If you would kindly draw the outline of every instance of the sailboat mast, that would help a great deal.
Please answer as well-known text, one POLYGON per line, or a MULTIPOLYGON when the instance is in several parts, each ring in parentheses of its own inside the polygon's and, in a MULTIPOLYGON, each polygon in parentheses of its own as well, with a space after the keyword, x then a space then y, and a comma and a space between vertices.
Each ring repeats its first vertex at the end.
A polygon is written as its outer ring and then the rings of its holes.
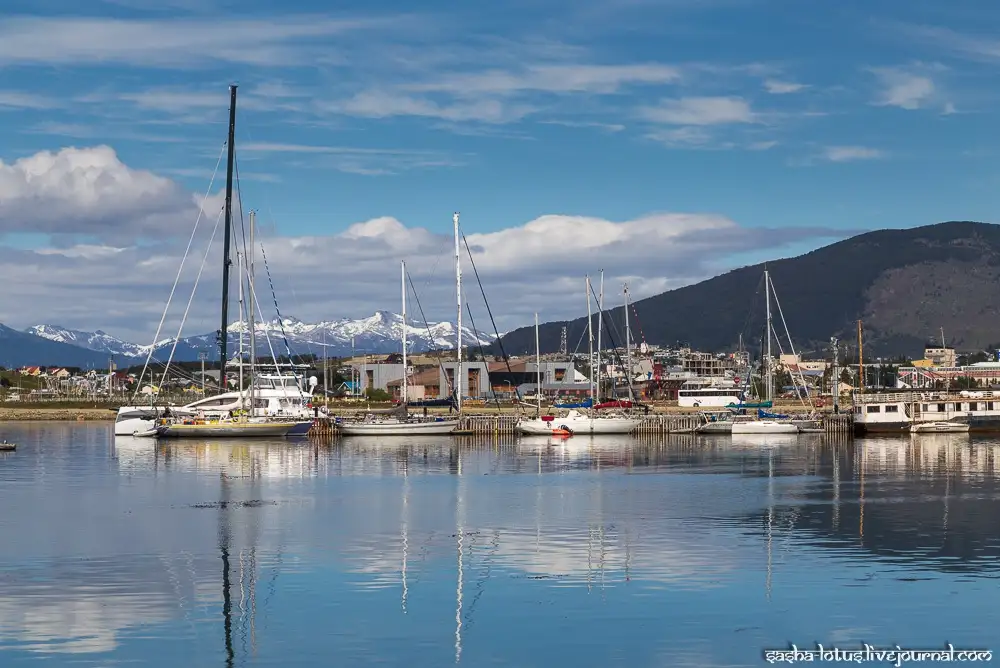
POLYGON ((464 382, 463 369, 462 338, 462 310, 461 270, 459 213, 455 212, 453 216, 455 247, 456 271, 457 317, 456 348, 457 360, 454 385, 457 396, 457 411, 461 412, 464 382))
POLYGON ((401 289, 402 319, 402 364, 403 368, 401 388, 402 388, 401 402, 404 406, 407 401, 407 337, 406 314, 406 276, 405 261, 401 261, 401 289))
POLYGON ((248 316, 250 365, 250 384, 249 393, 250 405, 249 416, 253 417, 255 413, 255 395, 254 397, 256 354, 255 331, 256 299, 255 290, 254 263, 255 254, 254 243, 255 221, 255 213, 252 209, 249 213, 249 239, 250 247, 247 263, 249 302, 248 316))
MULTIPOLYGON (((242 324, 245 311, 244 293, 243 268, 243 255, 237 250, 239 289, 238 293, 239 299, 238 303, 239 307, 239 319, 242 324)), ((240 409, 246 409, 244 393, 243 376, 243 358, 244 354, 243 337, 242 332, 240 332, 238 349, 239 353, 238 370, 239 376, 238 385, 240 401, 240 409)), ((220 376, 220 387, 223 379, 220 376)))
POLYGON ((862 328, 862 322, 859 318, 857 322, 858 359, 858 386, 861 393, 864 393, 865 383, 863 368, 863 351, 862 328))
POLYGON ((228 324, 229 274, 231 263, 230 255, 232 216, 232 194, 234 163, 236 103, 237 85, 230 85, 230 91, 231 97, 227 146, 228 152, 225 200, 224 241, 222 287, 221 327, 218 333, 218 343, 220 351, 220 386, 224 387, 223 383, 226 376, 228 324))
POLYGON ((598 299, 598 321, 597 344, 597 369, 596 380, 594 395, 594 405, 600 404, 600 394, 601 372, 602 367, 601 360, 601 353, 602 347, 601 340, 603 325, 604 281, 604 271, 601 269, 600 288, 598 299))
POLYGON ((631 349, 631 336, 629 322, 629 297, 628 284, 624 283, 624 288, 625 308, 624 306, 625 316, 626 359, 626 379, 628 387, 629 398, 630 402, 634 400, 632 385, 632 372, 631 349))
POLYGON ((593 405, 594 401, 594 378, 593 373, 594 359, 592 322, 591 299, 591 285, 589 275, 586 275, 586 282, 587 310, 587 326, 589 353, 588 360, 589 394, 593 405))
POLYGON ((766 380, 765 382, 766 394, 765 400, 773 400, 773 384, 772 363, 771 358, 772 354, 771 343, 771 323, 770 296, 770 285, 769 272, 765 269, 764 275, 766 299, 766 335, 767 339, 766 346, 766 355, 765 366, 766 380))
POLYGON ((536 382, 537 384, 536 393, 537 409, 540 416, 541 413, 542 374, 540 352, 539 331, 538 314, 536 311, 535 316, 535 328, 536 350, 536 382))

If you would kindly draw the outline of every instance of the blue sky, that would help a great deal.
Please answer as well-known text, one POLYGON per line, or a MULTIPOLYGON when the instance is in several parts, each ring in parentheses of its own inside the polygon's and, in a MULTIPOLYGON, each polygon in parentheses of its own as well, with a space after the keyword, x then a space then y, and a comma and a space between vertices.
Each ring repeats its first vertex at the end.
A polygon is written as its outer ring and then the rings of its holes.
MULTIPOLYGON (((131 320, 161 310, 194 218, 195 193, 205 192, 225 138, 229 82, 239 82, 237 148, 245 206, 258 209, 288 294, 308 276, 342 287, 335 296, 301 289, 302 303, 285 308, 306 319, 364 316, 376 308, 395 308, 395 274, 382 272, 402 259, 446 253, 452 211, 461 211, 464 231, 483 253, 481 267, 511 324, 580 314, 586 304, 559 304, 533 286, 571 290, 585 273, 605 268, 640 297, 753 261, 799 253, 861 230, 922 225, 953 219, 992 220, 997 176, 994 134, 1000 18, 987 2, 874 1, 804 4, 787 0, 585 0, 462 5, 440 2, 367 4, 300 2, 291 10, 275 2, 105 0, 86 3, 7 0, 0 33, 0 257, 36 279, 30 297, 47 306, 40 313, 11 298, 0 302, 0 320, 19 327, 60 318, 66 326, 147 329, 131 320), (163 262, 130 293, 99 274, 114 256, 115 276, 139 266, 150 254, 163 262), (124 306, 99 318, 89 290, 124 306), (360 236, 366 253, 351 246, 360 236)), ((446 281, 431 301, 448 310, 446 281)), ((414 258, 415 271, 445 273, 414 258)), ((211 304, 194 315, 210 322, 211 304)))

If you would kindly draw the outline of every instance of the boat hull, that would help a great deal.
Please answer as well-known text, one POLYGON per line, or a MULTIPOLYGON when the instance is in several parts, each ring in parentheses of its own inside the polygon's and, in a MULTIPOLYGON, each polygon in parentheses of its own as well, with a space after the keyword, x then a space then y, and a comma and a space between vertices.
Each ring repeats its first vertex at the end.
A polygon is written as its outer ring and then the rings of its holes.
POLYGON ((732 434, 733 422, 731 421, 717 421, 715 422, 708 422, 697 427, 695 431, 699 434, 706 434, 710 435, 719 434, 732 434))
POLYGON ((346 436, 399 436, 422 435, 445 435, 450 434, 458 428, 459 420, 446 420, 419 422, 375 422, 341 423, 339 427, 341 433, 346 436))
POLYGON ((731 433, 734 434, 744 435, 759 434, 787 434, 798 433, 799 427, 793 423, 765 421, 734 422, 731 433))
POLYGON ((518 433, 529 435, 551 435, 565 426, 574 434, 589 434, 593 435, 608 434, 631 434, 639 424, 639 420, 630 418, 589 418, 570 420, 556 418, 552 421, 543 421, 539 419, 522 420, 516 424, 515 429, 518 433))
POLYGON ((293 422, 263 422, 259 423, 218 423, 196 424, 174 424, 157 427, 157 436, 163 438, 237 438, 260 437, 283 437, 297 425, 293 422))
POLYGON ((910 432, 916 434, 936 434, 959 433, 966 433, 970 431, 970 425, 963 423, 933 422, 928 423, 919 423, 915 424, 910 427, 910 432))
POLYGON ((303 436, 307 435, 312 426, 312 421, 299 421, 287 432, 286 436, 303 436))

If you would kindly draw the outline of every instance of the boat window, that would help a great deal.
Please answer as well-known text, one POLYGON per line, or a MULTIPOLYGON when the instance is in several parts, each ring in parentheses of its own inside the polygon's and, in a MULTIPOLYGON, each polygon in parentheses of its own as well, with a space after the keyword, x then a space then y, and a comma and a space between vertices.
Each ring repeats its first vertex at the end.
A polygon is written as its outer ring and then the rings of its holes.
POLYGON ((887 406, 886 407, 886 413, 894 413, 898 412, 898 406, 896 405, 889 405, 887 406))
POLYGON ((986 406, 986 410, 989 411, 993 411, 994 409, 994 402, 987 402, 986 406))
POLYGON ((969 402, 968 405, 968 410, 971 411, 977 411, 978 409, 978 402, 969 402))
POLYGON ((928 410, 928 404, 923 404, 921 405, 921 409, 923 412, 927 412, 928 410))
POLYGON ((947 410, 950 411, 952 411, 956 410, 956 405, 953 403, 949 403, 948 406, 947 410))
POLYGON ((881 406, 877 405, 870 405, 866 407, 866 412, 869 413, 877 413, 881 412, 881 406))
POLYGON ((945 412, 946 410, 946 405, 943 403, 938 403, 937 408, 938 412, 945 412))

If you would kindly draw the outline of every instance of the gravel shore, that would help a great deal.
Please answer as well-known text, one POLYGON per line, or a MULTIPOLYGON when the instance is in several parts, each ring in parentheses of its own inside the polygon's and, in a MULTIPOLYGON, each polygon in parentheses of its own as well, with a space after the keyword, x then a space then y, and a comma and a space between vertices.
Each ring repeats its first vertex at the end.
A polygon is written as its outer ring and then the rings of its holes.
POLYGON ((37 421, 41 420, 60 421, 113 421, 115 417, 115 412, 106 408, 50 408, 30 406, 23 407, 0 407, 0 421, 37 421))

